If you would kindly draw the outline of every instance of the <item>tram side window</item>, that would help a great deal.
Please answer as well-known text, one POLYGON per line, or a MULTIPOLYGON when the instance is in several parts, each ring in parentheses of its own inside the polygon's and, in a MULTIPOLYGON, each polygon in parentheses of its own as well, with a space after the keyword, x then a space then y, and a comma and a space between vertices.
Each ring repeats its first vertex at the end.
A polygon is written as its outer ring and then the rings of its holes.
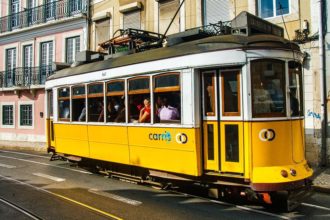
POLYGON ((266 59, 268 60, 257 60, 251 62, 251 77, 253 117, 282 117, 286 116, 285 91, 285 65, 284 61, 266 59))
POLYGON ((58 92, 58 104, 59 116, 58 116, 60 121, 69 121, 70 119, 70 88, 66 87, 64 88, 60 88, 58 92))
POLYGON ((116 123, 124 122, 126 121, 125 98, 125 81, 123 80, 114 80, 107 83, 107 99, 106 118, 106 122, 118 122, 116 123))
POLYGON ((92 84, 88 85, 88 122, 104 122, 104 98, 103 87, 103 83, 94 83, 96 84, 92 84))
POLYGON ((181 119, 181 105, 180 82, 180 73, 168 73, 160 75, 154 77, 154 96, 155 110, 155 114, 154 118, 156 123, 180 123, 181 119))
POLYGON ((128 81, 129 85, 129 89, 128 93, 129 95, 128 100, 129 104, 128 108, 129 112, 129 121, 131 122, 150 123, 151 115, 150 91, 150 82, 149 77, 138 77, 140 78, 135 78, 131 79, 128 81))
POLYGON ((288 62, 289 68, 289 80, 290 100, 290 115, 293 116, 302 116, 303 114, 303 108, 302 81, 302 67, 300 63, 292 61, 288 62))
POLYGON ((86 94, 84 85, 80 85, 82 86, 76 86, 72 87, 72 121, 76 121, 85 122, 86 120, 86 99, 85 94, 86 94))

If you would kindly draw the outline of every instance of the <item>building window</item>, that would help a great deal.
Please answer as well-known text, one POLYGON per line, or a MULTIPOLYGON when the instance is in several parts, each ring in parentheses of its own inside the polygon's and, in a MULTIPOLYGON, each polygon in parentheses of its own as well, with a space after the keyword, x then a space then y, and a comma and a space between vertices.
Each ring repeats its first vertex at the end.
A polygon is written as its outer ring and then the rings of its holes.
POLYGON ((13 126, 14 124, 14 105, 12 104, 3 104, 2 107, 2 125, 9 126, 13 126))
POLYGON ((95 21, 95 50, 99 44, 104 42, 110 39, 110 20, 108 19, 103 19, 105 20, 101 20, 95 21))
POLYGON ((32 70, 32 45, 27 45, 23 47, 23 68, 24 66, 23 73, 23 78, 20 78, 20 81, 22 85, 27 86, 31 84, 32 70))
POLYGON ((133 28, 134 29, 141 29, 141 15, 140 11, 135 11, 131 12, 128 12, 124 14, 123 21, 123 29, 133 28))
MULTIPOLYGON (((178 0, 167 0, 169 1, 165 1, 159 2, 159 21, 158 19, 159 25, 159 33, 164 34, 170 23, 173 18, 173 17, 180 5, 180 1, 178 0)), ((179 33, 180 29, 180 14, 178 13, 175 18, 167 34, 179 33)))
POLYGON ((258 13, 261 18, 266 18, 278 16, 287 14, 291 13, 290 12, 289 0, 258 0, 258 13))
POLYGON ((20 126, 32 126, 33 124, 33 105, 31 104, 20 104, 20 126))
POLYGON ((80 37, 78 36, 74 37, 68 38, 66 40, 66 63, 73 63, 75 61, 76 53, 80 51, 80 37))
POLYGON ((42 84, 44 83, 48 75, 50 74, 51 70, 51 66, 53 62, 53 42, 51 41, 47 42, 45 42, 41 43, 41 50, 40 71, 40 79, 42 84))
POLYGON ((20 1, 18 0, 11 0, 10 3, 10 14, 12 15, 11 18, 11 27, 15 28, 16 27, 19 25, 19 17, 18 13, 20 9, 20 1))
POLYGON ((204 25, 207 25, 211 23, 217 23, 220 21, 229 21, 230 19, 230 3, 229 1, 209 0, 204 0, 203 8, 204 8, 203 12, 204 16, 204 25))
POLYGON ((9 87, 14 85, 14 79, 16 64, 16 48, 6 49, 6 74, 5 78, 6 86, 9 87))

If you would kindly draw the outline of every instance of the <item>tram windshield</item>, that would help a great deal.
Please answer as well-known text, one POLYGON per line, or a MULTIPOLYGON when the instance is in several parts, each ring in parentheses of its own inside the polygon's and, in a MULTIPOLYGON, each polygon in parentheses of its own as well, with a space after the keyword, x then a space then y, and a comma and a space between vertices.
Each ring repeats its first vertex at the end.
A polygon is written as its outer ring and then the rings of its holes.
POLYGON ((288 64, 289 66, 289 77, 290 107, 290 114, 292 117, 301 116, 303 115, 302 88, 302 69, 301 64, 294 61, 290 61, 288 64))
POLYGON ((266 60, 256 60, 251 62, 251 75, 252 97, 252 103, 253 117, 282 117, 286 116, 285 87, 285 61, 273 60, 268 59, 266 60))

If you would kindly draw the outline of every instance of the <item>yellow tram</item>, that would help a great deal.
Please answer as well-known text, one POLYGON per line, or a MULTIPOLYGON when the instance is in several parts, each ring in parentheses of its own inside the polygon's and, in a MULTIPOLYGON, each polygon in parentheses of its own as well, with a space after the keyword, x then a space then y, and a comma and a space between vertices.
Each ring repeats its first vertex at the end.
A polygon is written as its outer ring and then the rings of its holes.
MULTIPOLYGON (((262 24, 270 27, 271 33, 261 33, 249 25, 242 32, 242 25, 235 29, 232 21, 232 33, 194 39, 181 42, 150 50, 93 62, 61 70, 49 77, 46 83, 46 89, 48 93, 48 150, 61 156, 75 159, 92 161, 108 173, 121 173, 144 180, 151 179, 174 179, 189 180, 207 184, 221 195, 225 192, 238 192, 242 195, 250 194, 271 203, 283 197, 289 210, 294 206, 296 198, 304 194, 309 185, 308 179, 313 174, 305 158, 304 137, 304 120, 302 83, 302 54, 297 45, 276 34, 280 29, 266 22, 262 24)), ((245 14, 245 16, 259 22, 258 18, 245 14)))

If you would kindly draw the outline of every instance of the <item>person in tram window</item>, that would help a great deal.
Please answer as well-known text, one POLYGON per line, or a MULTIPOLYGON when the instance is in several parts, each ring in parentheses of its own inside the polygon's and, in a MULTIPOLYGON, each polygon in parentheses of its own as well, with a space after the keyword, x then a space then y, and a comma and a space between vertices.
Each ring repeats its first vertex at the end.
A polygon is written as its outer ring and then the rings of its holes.
POLYGON ((115 118, 114 122, 125 122, 126 118, 125 120, 125 98, 123 97, 121 97, 120 103, 119 105, 117 117, 115 118))
POLYGON ((159 117, 161 121, 164 120, 177 120, 179 118, 179 114, 178 109, 169 105, 168 102, 167 98, 163 98, 162 101, 162 106, 159 112, 159 117))
POLYGON ((296 88, 291 88, 290 91, 290 104, 291 112, 291 116, 299 116, 299 102, 297 98, 296 97, 296 88))
POLYGON ((150 121, 150 117, 151 111, 150 106, 150 102, 149 98, 145 98, 143 104, 144 102, 144 106, 140 111, 139 118, 138 122, 143 123, 149 123, 150 121))
POLYGON ((78 118, 78 121, 85 121, 86 119, 86 106, 84 101, 84 106, 78 118))
POLYGON ((97 112, 99 112, 99 116, 97 121, 99 122, 103 122, 104 120, 104 106, 103 101, 101 102, 100 100, 98 103, 97 101, 98 105, 97 112))

